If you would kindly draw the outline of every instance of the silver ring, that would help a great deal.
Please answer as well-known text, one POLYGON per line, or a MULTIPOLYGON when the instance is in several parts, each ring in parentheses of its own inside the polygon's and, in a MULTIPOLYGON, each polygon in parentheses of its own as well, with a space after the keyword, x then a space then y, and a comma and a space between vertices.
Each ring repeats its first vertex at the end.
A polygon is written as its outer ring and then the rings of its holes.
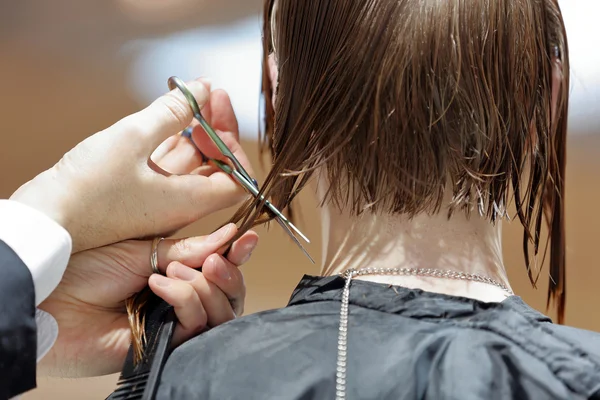
POLYGON ((165 239, 162 237, 155 237, 152 243, 152 248, 150 260, 150 264, 151 266, 152 272, 158 274, 162 274, 157 265, 158 263, 158 246, 160 242, 165 239))

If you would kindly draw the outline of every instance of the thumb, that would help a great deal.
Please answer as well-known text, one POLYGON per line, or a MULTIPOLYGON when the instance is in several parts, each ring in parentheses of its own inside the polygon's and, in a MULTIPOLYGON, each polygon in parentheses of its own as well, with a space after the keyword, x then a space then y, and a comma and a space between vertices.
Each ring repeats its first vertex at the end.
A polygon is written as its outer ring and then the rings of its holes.
MULTIPOLYGON (((171 136, 178 133, 191 124, 193 117, 193 111, 182 92, 178 89, 174 89, 156 100, 146 108, 138 112, 127 117, 121 121, 121 129, 127 134, 131 132, 142 132, 145 140, 142 144, 143 150, 149 155, 164 141, 171 136)), ((201 108, 209 101, 210 93, 205 83, 198 79, 185 83, 201 108)))

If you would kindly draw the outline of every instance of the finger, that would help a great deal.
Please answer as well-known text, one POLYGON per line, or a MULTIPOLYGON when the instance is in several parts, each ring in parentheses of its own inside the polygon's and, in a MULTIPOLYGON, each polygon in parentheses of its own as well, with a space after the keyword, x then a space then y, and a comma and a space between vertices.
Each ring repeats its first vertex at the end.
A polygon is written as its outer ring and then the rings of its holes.
POLYGON ((200 175, 206 177, 208 177, 215 173, 220 172, 220 169, 210 164, 205 164, 195 169, 190 172, 190 175, 200 175))
POLYGON ((161 176, 162 180, 161 184, 169 192, 174 194, 170 197, 176 200, 173 206, 180 210, 185 210, 186 214, 190 219, 189 223, 193 222, 205 216, 224 209, 238 205, 243 201, 249 198, 250 194, 229 175, 216 169, 201 168, 200 174, 175 176, 168 178, 161 176), (211 172, 210 176, 205 176, 211 172))
POLYGON ((216 253, 224 253, 226 244, 234 237, 237 232, 237 228, 235 224, 231 223, 222 227, 210 235, 180 239, 166 239, 160 242, 158 246, 157 259, 157 265, 160 271, 164 273, 167 267, 171 262, 176 261, 197 269, 202 266, 209 255, 216 253))
MULTIPOLYGON (((167 269, 167 276, 183 281, 192 286, 200 299, 207 315, 207 326, 212 327, 219 325, 235 318, 235 314, 227 294, 220 289, 216 284, 207 280, 203 273, 177 262, 172 262, 167 269)), ((243 280, 237 279, 235 284, 231 283, 232 289, 237 297, 243 297, 245 290, 243 280)), ((233 277, 228 278, 233 281, 233 277)))
MULTIPOLYGON (((178 176, 163 182, 172 192, 181 194, 176 198, 183 203, 178 206, 187 208, 191 204, 202 204, 202 214, 197 218, 238 204, 249 196, 242 186, 226 174, 217 169, 200 168, 201 174, 193 175, 178 176), (202 178, 209 177, 209 182, 202 178)), ((230 132, 215 131, 244 167, 250 176, 254 175, 253 170, 243 149, 230 132)), ((197 147, 208 157, 224 160, 224 156, 219 152, 211 140, 201 127, 195 127, 193 133, 197 147), (197 134, 197 130, 202 130, 202 134, 197 134)))
MULTIPOLYGON (((252 174, 251 166, 239 142, 239 125, 230 99, 227 93, 222 90, 216 90, 210 94, 210 104, 212 115, 212 120, 210 124, 219 136, 248 172, 252 174)), ((222 155, 201 126, 194 128, 192 135, 194 141, 200 150, 209 157, 223 160, 222 155)))
POLYGON ((201 332, 207 326, 207 314, 201 300, 192 285, 184 281, 179 280, 155 274, 149 278, 149 285, 152 291, 173 307, 178 321, 178 325, 175 330, 173 340, 174 345, 178 345, 201 332))
MULTIPOLYGON (((208 124, 212 126, 212 108, 210 98, 212 91, 212 83, 210 79, 206 78, 199 78, 198 80, 202 82, 206 87, 209 92, 209 99, 201 110, 201 114, 204 119, 208 124)), ((200 125, 199 121, 194 118, 189 126, 193 128, 200 125)), ((194 142, 193 141, 193 137, 190 137, 190 141, 194 142)))
POLYGON ((163 156, 160 160, 155 161, 159 168, 169 173, 178 175, 189 174, 203 164, 203 160, 202 156, 191 141, 186 137, 177 134, 178 138, 176 144, 167 152, 163 156))
MULTIPOLYGON (((179 134, 171 137, 162 143, 151 158, 156 164, 162 170, 171 174, 188 174, 192 173, 204 164, 204 158, 195 145, 192 138, 179 134), (166 145, 169 142, 170 146, 166 145)), ((202 109, 201 113, 205 119, 210 123, 211 119, 211 107, 209 100, 202 109)), ((212 82, 206 78, 197 79, 204 84, 210 94, 212 82)), ((198 121, 194 118, 190 124, 192 127, 198 125, 198 121)))
MULTIPOLYGON (((207 118, 207 121, 215 131, 229 132, 235 142, 239 142, 239 127, 231 101, 227 93, 223 90, 216 90, 211 93, 208 101, 210 113, 210 122, 207 118)), ((194 129, 193 136, 195 142, 201 149, 209 152, 212 158, 217 158, 219 154, 217 148, 213 145, 211 141, 199 140, 204 138, 209 139, 203 129, 198 124, 198 128, 194 129), (206 149, 200 147, 200 143, 205 143, 206 149)))
MULTIPOLYGON (((217 169, 200 167, 195 169, 198 174, 166 178, 161 176, 156 179, 162 179, 161 185, 171 193, 177 194, 176 198, 178 202, 177 206, 181 209, 196 209, 195 219, 222 209, 237 205, 249 196, 244 189, 228 175, 221 172, 217 169), (197 204, 202 204, 201 212, 197 204), (202 179, 207 176, 210 180, 202 179)), ((248 172, 252 177, 253 171, 248 159, 239 142, 239 128, 228 94, 220 89, 211 93, 209 102, 212 119, 212 126, 225 144, 248 172)), ((193 128, 192 137, 198 149, 208 157, 224 160, 223 156, 201 126, 197 125, 193 128)))
MULTIPOLYGON (((200 151, 210 158, 226 161, 226 159, 202 127, 199 125, 194 127, 192 134, 194 142, 200 151)), ((252 169, 247 157, 240 144, 233 133, 229 131, 225 131, 213 128, 219 137, 240 162, 249 173, 252 169)))
MULTIPOLYGON (((140 149, 149 155, 165 140, 169 137, 183 130, 192 122, 193 114, 192 110, 186 99, 179 89, 174 89, 156 100, 146 108, 125 118, 119 122, 120 126, 120 132, 123 132, 125 136, 130 136, 134 133, 140 133, 142 142, 140 149)), ((201 108, 208 102, 210 94, 205 85, 199 80, 188 82, 186 84, 201 108)))
MULTIPOLYGON (((214 167, 210 168, 196 168, 197 174, 190 174, 167 177, 159 174, 156 178, 161 180, 156 184, 163 188, 173 202, 172 206, 189 218, 188 224, 213 213, 239 204, 250 197, 249 193, 231 176, 214 167)), ((249 174, 253 174, 250 169, 249 174)))
POLYGON ((231 132, 234 136, 235 141, 239 141, 239 125, 233 107, 231 100, 228 94, 225 90, 219 89, 211 93, 210 100, 209 102, 211 106, 212 113, 211 126, 215 129, 227 132, 231 132))
POLYGON ((257 233, 253 231, 248 231, 232 244, 231 248, 227 256, 228 261, 235 265, 239 267, 247 262, 250 258, 252 253, 256 247, 258 243, 259 237, 257 233))
MULTIPOLYGON (((209 96, 209 100, 202 109, 201 113, 204 119, 212 126, 212 106, 210 98, 212 97, 212 94, 209 96)), ((200 81, 205 85, 209 92, 210 93, 212 93, 212 87, 212 82, 210 79, 206 78, 199 78, 200 81)), ((195 120, 194 119, 193 124, 193 125, 197 125, 199 123, 195 120)))
POLYGON ((160 144, 150 157, 150 159, 157 163, 167 154, 174 149, 177 145, 179 141, 179 135, 173 135, 160 144))
POLYGON ((243 276, 238 267, 219 254, 215 254, 208 257, 203 267, 203 275, 207 281, 217 286, 220 291, 226 296, 236 316, 242 316, 244 309, 244 304, 246 292, 243 276))
MULTIPOLYGON (((225 252, 227 243, 234 237, 237 232, 236 224, 227 224, 210 235, 180 239, 164 239, 158 244, 157 253, 157 267, 163 274, 170 262, 178 261, 196 268, 201 267, 208 256, 215 253, 220 254, 225 252)), ((148 279, 152 274, 150 262, 152 250, 152 241, 129 240, 113 245, 121 251, 120 265, 131 272, 135 276, 148 279)))

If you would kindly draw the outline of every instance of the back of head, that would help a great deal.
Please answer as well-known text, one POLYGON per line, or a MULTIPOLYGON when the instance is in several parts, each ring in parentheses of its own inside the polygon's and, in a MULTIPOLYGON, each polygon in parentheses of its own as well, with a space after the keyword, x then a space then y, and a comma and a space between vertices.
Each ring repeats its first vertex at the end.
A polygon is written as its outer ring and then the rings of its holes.
MULTIPOLYGON (((493 222, 505 216, 505 209, 512 200, 525 230, 524 245, 526 264, 538 251, 543 218, 550 231, 551 297, 559 297, 559 317, 563 314, 565 288, 564 227, 564 176, 569 75, 567 42, 561 14, 556 0, 325 0, 317 1, 265 0, 263 89, 266 111, 266 127, 263 145, 271 151, 274 166, 265 183, 265 192, 279 208, 287 207, 317 168, 324 166, 330 187, 325 200, 355 215, 366 212, 403 214, 477 212, 493 222), (271 86, 268 56, 274 53, 278 70, 277 89, 271 86), (449 192, 452 201, 443 202, 449 192)), ((245 217, 245 228, 258 220, 250 205, 245 205, 234 219, 245 217)))

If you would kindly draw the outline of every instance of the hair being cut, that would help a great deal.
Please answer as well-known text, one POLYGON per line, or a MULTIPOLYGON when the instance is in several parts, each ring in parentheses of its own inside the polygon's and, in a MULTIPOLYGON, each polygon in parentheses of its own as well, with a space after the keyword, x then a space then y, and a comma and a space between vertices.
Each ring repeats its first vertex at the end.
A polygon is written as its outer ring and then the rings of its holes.
MULTIPOLYGON (((556 0, 456 0, 434 1, 408 0, 333 0, 311 1, 283 0, 265 0, 263 22, 263 94, 265 98, 265 129, 260 148, 271 152, 273 166, 263 185, 263 192, 280 210, 288 207, 318 167, 325 167, 329 188, 324 200, 356 215, 366 212, 414 215, 421 213, 470 213, 472 208, 493 222, 506 216, 506 209, 512 199, 524 230, 523 247, 526 267, 532 285, 538 280, 530 265, 540 251, 543 219, 547 227, 548 239, 542 246, 544 256, 549 245, 550 281, 547 303, 556 302, 559 323, 563 321, 565 301, 565 255, 564 194, 569 75, 568 48, 563 20, 556 0), (552 78, 555 64, 562 66, 556 107, 552 107, 552 78), (268 55, 276 55, 279 77, 277 87, 271 87, 268 55), (451 188, 453 196, 450 204, 443 204, 444 193, 451 188)), ((257 211, 257 200, 245 204, 232 219, 242 223, 241 232, 270 218, 257 211)))
MULTIPOLYGON (((563 322, 565 302, 565 244, 564 211, 567 113, 568 109, 569 65, 565 28, 557 0, 313 0, 309 1, 285 0, 265 0, 263 22, 263 89, 266 127, 261 138, 261 150, 271 152, 273 166, 260 191, 280 209, 288 208, 319 166, 326 172, 329 188, 324 200, 355 215, 366 212, 414 215, 421 213, 469 213, 474 209, 492 222, 506 216, 506 208, 512 199, 524 230, 523 249, 528 275, 533 285, 537 280, 530 265, 539 253, 543 220, 547 226, 548 240, 542 245, 544 257, 549 245, 550 277, 548 305, 554 300, 558 309, 558 322, 563 322), (552 77, 555 63, 563 66, 555 108, 552 104, 552 77), (278 60, 278 87, 271 86, 268 58, 273 52, 278 60), (450 205, 442 202, 448 189, 453 195, 450 205)), ((238 234, 269 219, 256 199, 242 206, 231 220, 242 223, 238 234)), ((143 343, 140 328, 141 308, 131 307, 135 343, 143 343)))

